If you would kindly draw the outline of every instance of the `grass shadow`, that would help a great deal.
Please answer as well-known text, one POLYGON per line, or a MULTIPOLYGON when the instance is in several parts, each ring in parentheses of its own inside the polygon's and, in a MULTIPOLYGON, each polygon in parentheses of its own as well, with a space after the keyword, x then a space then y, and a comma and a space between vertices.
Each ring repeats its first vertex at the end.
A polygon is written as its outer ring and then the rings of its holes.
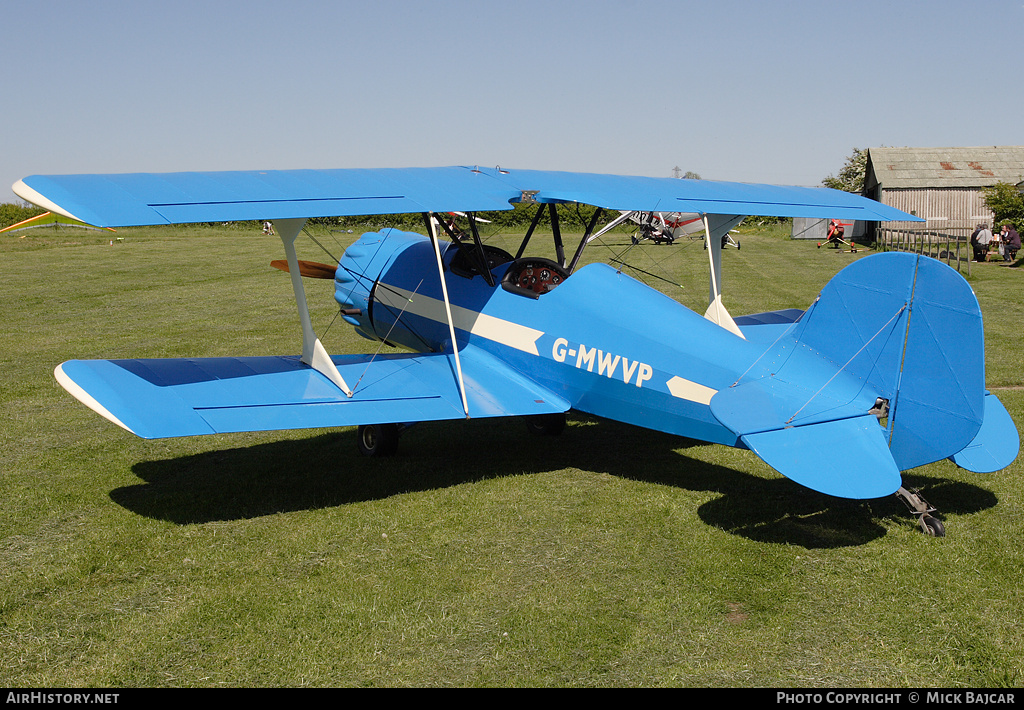
MULTIPOLYGON (((819 494, 782 477, 766 478, 685 455, 686 449, 703 443, 609 421, 575 416, 561 437, 533 437, 521 423, 498 419, 422 424, 405 432, 398 455, 376 460, 357 454, 354 430, 137 463, 132 470, 144 483, 112 490, 110 497, 117 504, 142 516, 184 524, 251 518, 291 511, 326 508, 502 477, 576 468, 644 482, 718 494, 697 509, 701 520, 724 531, 758 541, 821 548, 860 545, 886 534, 885 520, 900 518, 914 526, 915 520, 895 497, 865 501, 852 501, 819 494)), ((943 479, 905 476, 906 485, 923 488, 932 504, 944 512, 969 513, 996 505, 994 495, 980 488, 943 479)))

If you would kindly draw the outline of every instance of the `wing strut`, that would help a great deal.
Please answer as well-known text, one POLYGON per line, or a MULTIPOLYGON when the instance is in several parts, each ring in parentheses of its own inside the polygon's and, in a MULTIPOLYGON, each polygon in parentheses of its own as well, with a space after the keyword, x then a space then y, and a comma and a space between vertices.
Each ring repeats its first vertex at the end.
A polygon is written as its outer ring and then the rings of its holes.
POLYGON ((467 215, 469 222, 473 239, 480 264, 481 274, 489 286, 495 286, 495 282, 494 277, 490 270, 485 250, 479 234, 475 212, 469 212, 467 215))
POLYGON ((702 214, 702 218, 704 223, 706 244, 710 262, 710 304, 706 312, 705 317, 739 336, 744 337, 728 312, 722 302, 721 279, 721 261, 722 239, 728 234, 730 230, 741 222, 745 216, 714 215, 702 214))
POLYGON ((441 286, 445 309, 450 335, 462 405, 467 419, 469 418, 469 412, 459 353, 448 294, 435 223, 430 213, 423 213, 424 219, 435 254, 441 286))
POLYGON ((471 226, 471 232, 474 243, 473 248, 467 245, 453 227, 447 220, 433 217, 435 224, 439 224, 445 232, 460 249, 464 249, 470 254, 470 258, 476 262, 477 268, 490 287, 495 285, 494 277, 490 270, 483 244, 480 238, 475 213, 471 212, 466 214, 471 226))
POLYGON ((302 362, 324 375, 344 392, 348 397, 352 397, 353 393, 338 370, 313 329, 295 248, 295 240, 305 224, 305 218, 274 220, 275 228, 279 235, 284 246, 303 333, 302 362))
POLYGON ((516 254, 516 260, 522 257, 529 242, 543 214, 546 205, 541 204, 536 211, 533 218, 530 226, 526 233, 522 242, 516 254))
POLYGON ((564 249, 557 211, 556 204, 552 202, 548 204, 556 255, 556 261, 564 268, 566 264, 564 249))
POLYGON ((581 240, 572 260, 568 265, 567 270, 570 274, 574 272, 577 265, 582 255, 584 248, 591 240, 597 223, 602 215, 603 211, 600 207, 596 207, 585 233, 581 240))
POLYGON ((593 241, 623 222, 629 220, 635 214, 640 214, 636 212, 631 211, 629 212, 623 212, 597 232, 589 236, 586 241, 589 243, 593 241))

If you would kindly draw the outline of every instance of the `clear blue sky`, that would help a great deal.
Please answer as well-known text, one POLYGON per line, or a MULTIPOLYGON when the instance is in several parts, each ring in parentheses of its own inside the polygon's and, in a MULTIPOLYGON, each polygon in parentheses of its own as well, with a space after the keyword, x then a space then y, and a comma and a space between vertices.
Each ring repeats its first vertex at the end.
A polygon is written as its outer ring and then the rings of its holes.
POLYGON ((670 176, 675 165, 708 179, 812 185, 840 169, 853 147, 1024 145, 1024 0, 929 1, 579 0, 452 1, 200 0, 5 0, 0 48, 5 104, 0 114, 0 201, 14 201, 9 185, 29 174, 104 172, 416 166, 463 164, 670 176))

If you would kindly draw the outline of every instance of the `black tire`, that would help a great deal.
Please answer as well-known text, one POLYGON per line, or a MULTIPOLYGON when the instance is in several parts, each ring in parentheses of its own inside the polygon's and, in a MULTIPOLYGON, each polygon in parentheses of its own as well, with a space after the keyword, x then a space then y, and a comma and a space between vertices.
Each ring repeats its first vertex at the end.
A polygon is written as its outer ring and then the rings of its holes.
POLYGON ((397 451, 399 436, 398 426, 394 424, 376 424, 374 425, 363 425, 358 428, 357 442, 360 453, 369 457, 377 457, 393 455, 397 451))
POLYGON ((923 531, 929 536, 938 537, 945 537, 945 531, 943 523, 938 519, 930 515, 923 515, 920 520, 923 531))
POLYGON ((530 416, 525 418, 527 429, 533 434, 543 436, 554 436, 559 434, 565 429, 566 421, 564 413, 559 413, 555 414, 546 414, 530 416))

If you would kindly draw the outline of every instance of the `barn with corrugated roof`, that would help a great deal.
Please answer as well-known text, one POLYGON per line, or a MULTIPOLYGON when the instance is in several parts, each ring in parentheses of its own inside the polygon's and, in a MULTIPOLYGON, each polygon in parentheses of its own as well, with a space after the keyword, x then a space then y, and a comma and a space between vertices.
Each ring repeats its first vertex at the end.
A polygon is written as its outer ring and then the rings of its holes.
POLYGON ((982 222, 992 223, 994 214, 984 205, 982 189, 1000 182, 1024 186, 1024 146, 987 146, 983 147, 917 148, 880 147, 868 149, 863 195, 925 219, 927 223, 886 223, 885 227, 935 230, 970 229, 982 222))

